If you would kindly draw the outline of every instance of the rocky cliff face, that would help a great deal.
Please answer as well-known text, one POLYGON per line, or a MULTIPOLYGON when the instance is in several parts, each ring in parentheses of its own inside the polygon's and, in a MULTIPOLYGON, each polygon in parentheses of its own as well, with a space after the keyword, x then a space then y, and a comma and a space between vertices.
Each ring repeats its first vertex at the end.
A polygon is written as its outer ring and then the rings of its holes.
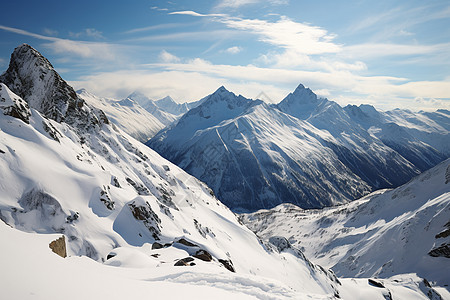
POLYGON ((10 64, 6 72, 0 76, 0 81, 9 87, 12 92, 26 101, 30 107, 37 110, 43 115, 58 122, 63 122, 87 130, 97 126, 101 123, 109 123, 108 119, 102 111, 86 105, 84 101, 78 97, 74 89, 63 80, 55 70, 50 62, 36 50, 27 44, 23 44, 15 49, 11 56, 10 64))

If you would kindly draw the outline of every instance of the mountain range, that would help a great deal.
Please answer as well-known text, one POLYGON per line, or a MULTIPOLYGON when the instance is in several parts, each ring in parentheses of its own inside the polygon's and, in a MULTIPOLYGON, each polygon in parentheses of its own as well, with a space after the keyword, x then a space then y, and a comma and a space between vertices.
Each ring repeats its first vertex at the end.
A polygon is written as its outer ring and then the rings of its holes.
POLYGON ((282 203, 289 202, 304 208, 317 208, 341 204, 358 198, 375 189, 399 186, 425 170, 434 166, 449 156, 450 137, 448 127, 450 113, 444 110, 431 113, 415 113, 399 110, 383 113, 370 106, 351 106, 343 107, 332 101, 319 98, 309 89, 300 84, 295 91, 291 93, 277 105, 269 105, 261 101, 238 96, 222 87, 208 97, 197 107, 188 111, 176 122, 162 130, 146 144, 194 176, 207 183, 226 205, 236 211, 252 211, 263 208, 271 208, 282 203))
MULTIPOLYGON (((432 285, 425 279, 413 274, 402 274, 387 278, 338 278, 334 273, 310 261, 298 247, 282 236, 272 236, 264 242, 242 223, 238 216, 218 200, 208 186, 129 135, 111 120, 107 115, 123 117, 134 110, 105 112, 99 107, 114 107, 116 103, 91 96, 86 100, 69 85, 61 77, 46 58, 29 45, 24 44, 14 49, 8 69, 0 77, 0 227, 2 246, 0 254, 2 296, 8 299, 101 298, 115 299, 151 297, 201 299, 222 298, 254 299, 361 299, 362 295, 367 299, 440 299, 448 295, 448 290, 432 285)), ((224 114, 233 116, 254 108, 256 118, 270 112, 267 122, 282 118, 301 126, 296 134, 318 137, 304 143, 312 156, 321 155, 314 150, 319 138, 334 140, 332 135, 258 101, 238 97, 225 103, 216 95, 205 99, 203 104, 188 111, 177 123, 184 122, 186 116, 193 113, 215 122, 224 114), (224 110, 219 113, 207 109, 215 100, 224 110)), ((366 186, 358 185, 344 165, 331 161, 322 165, 330 169, 342 168, 341 180, 348 180, 364 193, 366 186)), ((119 106, 136 105, 125 100, 119 106)), ((223 88, 219 93, 230 94, 223 88)), ((127 124, 116 122, 126 128, 127 124)))

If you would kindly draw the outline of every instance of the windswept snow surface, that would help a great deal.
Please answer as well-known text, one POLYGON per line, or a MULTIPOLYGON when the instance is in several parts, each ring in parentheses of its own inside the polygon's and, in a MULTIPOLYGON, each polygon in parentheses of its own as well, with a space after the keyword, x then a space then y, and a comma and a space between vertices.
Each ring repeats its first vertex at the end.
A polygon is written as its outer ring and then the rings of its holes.
POLYGON ((404 185, 393 190, 381 190, 348 204, 321 210, 304 210, 289 204, 283 204, 271 210, 265 210, 242 216, 242 220, 254 231, 265 239, 275 236, 283 236, 300 249, 315 262, 333 269, 337 275, 345 277, 377 277, 384 278, 403 273, 415 273, 441 286, 450 285, 450 158, 437 166, 425 172, 404 185))

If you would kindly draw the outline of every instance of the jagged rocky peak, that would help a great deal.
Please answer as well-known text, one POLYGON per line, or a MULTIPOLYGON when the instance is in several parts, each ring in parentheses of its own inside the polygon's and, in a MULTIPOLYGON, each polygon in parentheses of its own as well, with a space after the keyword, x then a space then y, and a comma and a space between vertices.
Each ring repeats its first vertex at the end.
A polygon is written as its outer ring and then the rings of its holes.
POLYGON ((299 84, 293 93, 288 94, 277 106, 282 111, 289 114, 301 119, 307 119, 316 108, 324 99, 319 99, 315 93, 311 89, 307 88, 302 84, 299 84))
POLYGON ((22 44, 13 51, 8 69, 0 77, 0 82, 3 82, 12 92, 20 97, 27 102, 30 108, 35 109, 45 116, 58 122, 65 122, 72 125, 87 127, 95 126, 100 123, 109 123, 103 112, 87 106, 84 101, 80 98, 72 87, 65 81, 61 77, 55 70, 50 62, 40 53, 28 44, 22 44))
POLYGON ((74 89, 65 82, 54 69, 49 61, 30 45, 24 44, 16 48, 12 54, 9 66, 6 72, 0 76, 0 81, 4 83, 16 94, 28 102, 29 106, 37 110, 46 116, 59 122, 65 120, 66 116, 68 110, 80 108, 83 106, 84 102, 78 98, 74 89))
POLYGON ((311 103, 315 103, 319 100, 318 99, 317 95, 310 89, 305 87, 303 84, 299 84, 292 94, 291 92, 290 94, 284 99, 289 101, 290 102, 294 101, 298 103, 308 104, 311 103))

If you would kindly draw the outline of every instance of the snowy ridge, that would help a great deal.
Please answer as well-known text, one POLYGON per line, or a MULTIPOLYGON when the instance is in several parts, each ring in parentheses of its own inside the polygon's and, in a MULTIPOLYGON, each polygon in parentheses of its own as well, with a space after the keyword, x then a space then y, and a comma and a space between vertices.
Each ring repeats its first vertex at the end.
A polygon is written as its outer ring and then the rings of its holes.
POLYGON ((159 131, 166 126, 156 117, 131 99, 127 98, 119 101, 112 99, 98 97, 83 89, 79 90, 76 94, 87 103, 105 112, 111 122, 124 131, 136 139, 142 142, 146 141, 155 135, 159 131))
POLYGON ((273 235, 284 236, 294 245, 301 249, 316 262, 333 269, 339 276, 350 277, 369 277, 373 276, 384 278, 399 274, 413 272, 439 285, 446 285, 450 283, 448 273, 450 266, 449 256, 450 232, 449 216, 450 212, 450 158, 437 166, 425 172, 404 185, 393 190, 382 190, 348 204, 322 210, 304 210, 290 204, 283 204, 271 210, 265 210, 242 216, 242 220, 253 230, 266 239, 273 235))

